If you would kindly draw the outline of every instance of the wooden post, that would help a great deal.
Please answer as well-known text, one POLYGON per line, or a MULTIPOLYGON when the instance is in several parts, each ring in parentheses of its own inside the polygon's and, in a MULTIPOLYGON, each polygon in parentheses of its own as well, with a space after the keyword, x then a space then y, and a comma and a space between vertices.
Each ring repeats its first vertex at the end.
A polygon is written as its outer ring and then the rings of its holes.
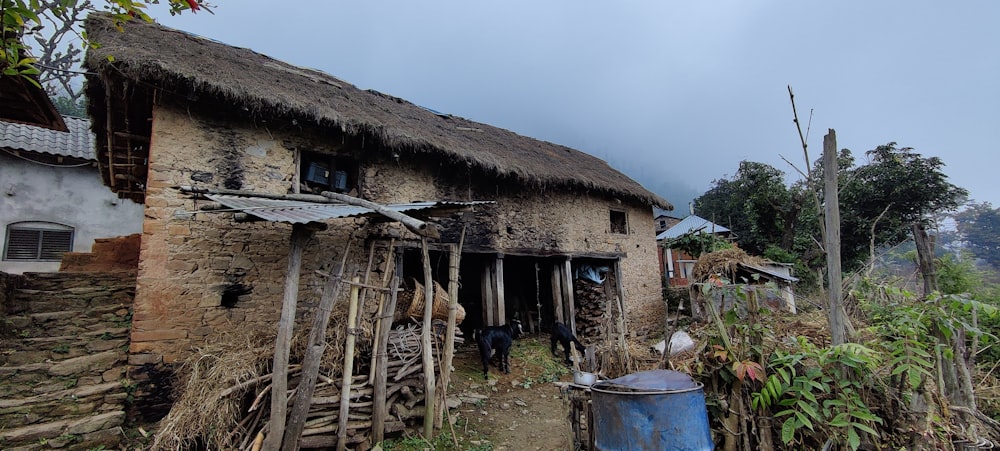
POLYGON ((425 393, 424 402, 425 406, 424 423, 424 438, 429 441, 433 438, 434 411, 435 399, 435 384, 433 352, 431 340, 433 304, 434 300, 433 294, 434 282, 432 277, 427 238, 421 237, 422 254, 424 277, 424 292, 425 300, 422 335, 421 340, 423 351, 423 371, 425 382, 425 393))
POLYGON ((281 444, 286 421, 287 399, 288 363, 296 310, 302 255, 305 245, 314 232, 304 224, 294 224, 290 241, 290 249, 284 287, 283 300, 275 345, 275 351, 273 361, 271 393, 271 411, 268 429, 269 433, 265 440, 264 449, 271 450, 278 450, 281 444))
MULTIPOLYGON (((388 413, 386 402, 387 368, 387 347, 397 300, 397 295, 400 283, 401 266, 402 262, 398 254, 393 253, 395 265, 390 285, 391 289, 388 301, 379 320, 385 322, 379 330, 380 336, 377 347, 375 351, 377 358, 376 366, 377 372, 374 382, 374 388, 373 399, 374 403, 373 412, 373 443, 381 443, 384 439, 384 426, 388 413)), ((393 251, 391 245, 389 251, 393 251)))
POLYGON ((361 280, 358 276, 354 276, 351 281, 355 284, 351 288, 346 328, 347 329, 341 390, 340 410, 338 418, 339 422, 337 446, 337 451, 344 451, 346 447, 348 415, 350 404, 350 395, 353 370, 354 350, 357 332, 357 317, 359 288, 356 284, 361 280))
POLYGON ((494 326, 498 324, 495 321, 495 304, 493 274, 493 267, 496 262, 491 262, 485 266, 482 277, 481 288, 484 306, 483 313, 483 326, 494 326))
POLYGON ((554 321, 560 322, 566 324, 564 319, 563 308, 562 285, 561 264, 552 264, 550 274, 551 278, 552 294, 553 305, 554 321))
POLYGON ((835 133, 834 129, 829 129, 828 134, 824 137, 823 156, 824 191, 826 239, 828 274, 828 320, 831 331, 831 344, 835 346, 845 343, 846 339, 845 314, 842 303, 842 290, 840 226, 838 184, 837 146, 835 133))
POLYGON ((504 279, 503 274, 504 258, 503 254, 498 254, 496 261, 495 283, 496 291, 496 305, 497 325, 505 325, 507 321, 504 288, 504 279))
POLYGON ((292 408, 284 434, 282 449, 286 451, 295 451, 299 449, 300 438, 312 400, 316 381, 323 353, 326 347, 326 331, 334 304, 340 292, 343 273, 347 255, 346 248, 339 268, 335 274, 331 273, 325 282, 319 305, 317 308, 302 364, 302 375, 296 391, 292 408))
POLYGON ((566 310, 565 314, 567 318, 567 324, 575 335, 580 335, 576 329, 575 318, 575 307, 573 278, 571 260, 568 256, 564 261, 562 274, 563 278, 562 285, 564 306, 566 310))
MULTIPOLYGON (((452 370, 454 355, 454 341, 456 332, 457 312, 459 305, 458 292, 461 254, 464 241, 465 230, 464 226, 458 244, 449 246, 449 280, 448 285, 449 301, 448 316, 445 340, 444 360, 441 371, 441 384, 442 390, 441 397, 443 401, 441 409, 442 413, 447 410, 447 393, 450 382, 450 374, 452 370)), ((438 418, 443 420, 443 415, 439 414, 438 418)))
POLYGON ((626 322, 627 318, 624 303, 625 296, 624 295, 624 288, 621 267, 621 258, 613 260, 615 282, 615 286, 617 293, 617 297, 622 323, 626 322))

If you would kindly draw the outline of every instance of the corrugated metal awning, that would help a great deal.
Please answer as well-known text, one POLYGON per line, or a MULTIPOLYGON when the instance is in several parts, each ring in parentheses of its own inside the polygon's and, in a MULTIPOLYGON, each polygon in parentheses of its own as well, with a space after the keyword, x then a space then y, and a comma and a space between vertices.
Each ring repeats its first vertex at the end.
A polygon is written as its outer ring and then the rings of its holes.
POLYGON ((780 279, 787 282, 797 282, 800 280, 795 277, 779 273, 775 271, 765 268, 757 266, 744 263, 740 263, 740 266, 744 267, 750 270, 754 271, 771 276, 775 278, 780 279))
MULTIPOLYGON (((253 215, 263 220, 296 224, 312 222, 322 222, 330 219, 354 217, 358 217, 377 213, 371 209, 359 206, 337 203, 320 203, 223 194, 204 194, 207 198, 219 203, 228 209, 253 215)), ((428 211, 436 209, 452 209, 492 203, 492 201, 468 201, 464 202, 442 201, 429 201, 398 204, 387 204, 382 206, 388 209, 407 214, 419 211, 428 211)))

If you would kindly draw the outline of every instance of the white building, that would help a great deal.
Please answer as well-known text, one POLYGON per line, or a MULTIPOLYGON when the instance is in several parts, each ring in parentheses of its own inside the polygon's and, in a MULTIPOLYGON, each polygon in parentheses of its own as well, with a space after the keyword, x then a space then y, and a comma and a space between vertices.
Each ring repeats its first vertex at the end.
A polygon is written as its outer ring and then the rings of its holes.
POLYGON ((104 185, 98 171, 89 119, 64 117, 69 133, 16 123, 0 121, 0 252, 0 272, 13 273, 58 271, 63 252, 90 252, 95 239, 127 235, 141 232, 144 206, 127 199, 120 199, 104 185))

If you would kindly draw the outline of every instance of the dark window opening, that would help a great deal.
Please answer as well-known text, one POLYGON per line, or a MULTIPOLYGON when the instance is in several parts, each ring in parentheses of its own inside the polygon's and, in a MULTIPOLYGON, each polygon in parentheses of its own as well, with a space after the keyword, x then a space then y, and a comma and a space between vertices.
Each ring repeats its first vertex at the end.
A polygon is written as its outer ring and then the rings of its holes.
POLYGON ((349 193, 357 183, 357 177, 358 165, 353 159, 310 152, 302 152, 300 168, 300 192, 307 193, 319 193, 323 191, 330 191, 340 193, 349 193))
POLYGON ((64 253, 72 250, 74 238, 74 230, 70 227, 49 223, 9 224, 7 231, 4 249, 4 260, 27 261, 60 261, 64 253))
POLYGON ((627 216, 625 211, 610 210, 610 232, 613 233, 623 234, 627 234, 628 229, 627 224, 627 216))

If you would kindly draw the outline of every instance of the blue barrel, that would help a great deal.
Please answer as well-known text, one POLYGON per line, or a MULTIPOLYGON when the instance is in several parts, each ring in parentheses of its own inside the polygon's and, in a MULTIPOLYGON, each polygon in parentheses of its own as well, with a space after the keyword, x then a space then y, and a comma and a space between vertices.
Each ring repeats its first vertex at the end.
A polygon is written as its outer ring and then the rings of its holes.
POLYGON ((713 446, 702 384, 683 373, 666 370, 654 370, 635 373, 615 379, 599 382, 591 387, 591 394, 596 450, 713 450, 713 446))

